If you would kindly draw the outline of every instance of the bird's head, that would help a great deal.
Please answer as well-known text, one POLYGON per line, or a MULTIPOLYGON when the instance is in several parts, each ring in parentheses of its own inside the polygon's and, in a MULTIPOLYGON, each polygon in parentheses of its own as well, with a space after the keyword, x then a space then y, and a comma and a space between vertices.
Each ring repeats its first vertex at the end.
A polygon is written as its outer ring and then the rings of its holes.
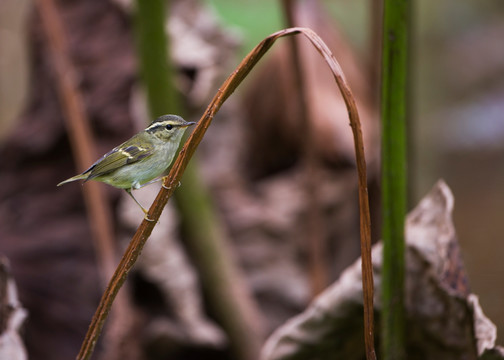
POLYGON ((164 141, 174 141, 179 142, 186 128, 197 123, 193 122, 189 122, 185 121, 182 117, 175 115, 162 115, 153 121, 145 130, 148 134, 153 135, 160 139, 164 141))

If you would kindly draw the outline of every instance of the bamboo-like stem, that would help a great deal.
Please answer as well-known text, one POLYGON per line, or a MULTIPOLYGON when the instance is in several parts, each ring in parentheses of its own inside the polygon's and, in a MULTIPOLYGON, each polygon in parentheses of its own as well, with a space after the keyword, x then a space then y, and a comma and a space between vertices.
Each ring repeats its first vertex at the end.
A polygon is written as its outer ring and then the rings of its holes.
POLYGON ((139 59, 140 74, 147 93, 146 98, 150 115, 154 118, 165 114, 170 110, 176 113, 174 110, 178 109, 178 97, 173 84, 173 72, 170 68, 170 64, 168 54, 169 48, 166 46, 167 40, 164 29, 166 12, 165 9, 165 1, 161 0, 136 0, 135 25, 135 29, 137 52, 139 59))
POLYGON ((148 217, 154 221, 143 220, 130 243, 103 296, 93 318, 77 359, 89 359, 116 295, 136 261, 141 251, 152 231, 165 205, 175 190, 190 159, 193 155, 215 115, 226 100, 278 38, 299 34, 306 36, 325 60, 330 68, 347 107, 354 139, 359 187, 360 222, 362 262, 362 275, 364 299, 364 319, 366 354, 368 360, 376 359, 373 340, 373 281, 371 257, 370 224, 369 204, 368 200, 366 167, 361 126, 355 101, 338 63, 326 45, 315 32, 306 28, 292 28, 279 31, 267 37, 250 52, 228 78, 219 89, 189 138, 182 148, 169 174, 163 181, 163 185, 148 212, 148 217))
POLYGON ((180 212, 185 215, 182 219, 183 229, 188 234, 187 241, 187 246, 198 268, 204 290, 216 319, 225 331, 228 337, 233 359, 240 360, 257 360, 259 356, 264 337, 263 318, 240 269, 236 264, 225 230, 221 226, 209 199, 209 195, 196 171, 192 171, 190 163, 183 177, 183 191, 178 191, 176 195, 177 206, 180 212))
MULTIPOLYGON (((228 336, 230 349, 237 360, 257 360, 264 336, 261 316, 256 303, 238 267, 233 261, 229 247, 228 239, 212 206, 208 192, 200 178, 197 165, 193 160, 186 169, 183 178, 184 187, 175 193, 176 204, 182 219, 183 230, 187 234, 186 239, 187 246, 198 269, 209 305, 217 320, 228 336)), ((164 8, 165 0, 138 0, 135 21, 137 46, 143 83, 147 91, 147 96, 151 118, 168 113, 183 114, 180 98, 174 87, 174 72, 170 67, 170 57, 166 55, 169 48, 164 26, 167 12, 164 8)))
POLYGON ((406 179, 406 118, 408 51, 409 18, 411 1, 407 0, 384 0, 382 68, 382 97, 381 101, 382 127, 382 238, 384 243, 383 256, 382 299, 382 332, 381 345, 384 359, 396 360, 405 359, 404 290, 405 292, 404 227, 407 200, 406 179))

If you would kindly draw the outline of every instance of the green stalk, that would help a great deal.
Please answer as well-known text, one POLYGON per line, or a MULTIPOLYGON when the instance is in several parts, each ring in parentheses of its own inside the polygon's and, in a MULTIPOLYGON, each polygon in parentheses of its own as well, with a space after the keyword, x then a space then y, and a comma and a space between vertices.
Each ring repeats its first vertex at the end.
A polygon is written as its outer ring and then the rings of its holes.
POLYGON ((382 357, 387 360, 405 359, 404 291, 405 269, 404 251, 405 247, 404 234, 404 225, 407 201, 406 174, 406 134, 408 53, 410 1, 406 0, 384 0, 382 71, 382 97, 381 101, 382 129, 382 236, 384 244, 383 256, 381 333, 382 357))
MULTIPOLYGON (((192 161, 185 170, 182 182, 183 186, 174 193, 177 207, 182 219, 183 228, 187 236, 188 247, 199 270, 209 304, 215 314, 217 319, 228 335, 231 349, 236 359, 243 360, 257 360, 262 340, 261 318, 254 300, 237 266, 232 260, 227 237, 216 216, 207 190, 201 182, 197 165, 192 161)), ((137 43, 142 79, 147 91, 147 98, 151 116, 155 117, 168 113, 182 114, 183 110, 180 105, 179 97, 174 87, 173 72, 167 50, 168 42, 164 30, 164 20, 166 15, 165 0, 137 0, 137 12, 136 23, 137 43)))
POLYGON ((136 0, 136 12, 135 25, 137 52, 139 59, 140 72, 143 84, 146 88, 148 107, 151 117, 154 118, 167 113, 178 113, 179 107, 179 102, 173 85, 173 71, 169 68, 167 41, 164 29, 164 23, 166 14, 164 5, 166 1, 158 0, 136 0))

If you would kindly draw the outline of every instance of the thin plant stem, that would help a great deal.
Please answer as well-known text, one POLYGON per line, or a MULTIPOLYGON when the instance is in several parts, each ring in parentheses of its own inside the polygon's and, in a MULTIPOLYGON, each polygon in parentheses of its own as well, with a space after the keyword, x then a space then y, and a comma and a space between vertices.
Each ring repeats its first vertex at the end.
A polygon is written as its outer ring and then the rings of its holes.
MULTIPOLYGON (((84 101, 78 87, 78 77, 77 72, 69 57, 64 27, 55 4, 53 0, 37 0, 36 4, 42 21, 42 26, 46 35, 55 78, 55 84, 57 89, 69 134, 75 160, 79 169, 84 170, 95 161, 94 151, 95 147, 84 105, 84 101)), ((84 189, 84 198, 89 219, 90 228, 93 234, 93 241, 104 284, 113 273, 115 266, 115 250, 110 208, 106 202, 99 184, 94 183, 84 189)))
POLYGON ((161 0, 136 0, 135 25, 135 29, 137 52, 139 58, 140 74, 147 93, 146 98, 150 115, 154 118, 167 113, 167 109, 178 109, 178 98, 173 84, 173 72, 170 68, 170 64, 168 54, 169 49, 166 45, 167 39, 164 29, 166 13, 165 8, 165 1, 161 0))
MULTIPOLYGON (((227 334, 231 351, 237 360, 257 360, 264 337, 262 316, 240 269, 234 262, 226 233, 212 205, 208 191, 200 179, 197 163, 193 160, 185 170, 182 188, 175 193, 175 202, 182 219, 182 228, 185 234, 185 242, 199 273, 208 304, 214 314, 216 320, 227 334)), ((182 114, 183 112, 179 94, 175 91, 174 70, 167 52, 169 37, 165 37, 165 19, 169 5, 165 6, 166 0, 137 0, 137 13, 135 17, 136 40, 143 83, 147 91, 147 97, 151 118, 168 113, 182 114)))
POLYGON ((384 244, 383 254, 382 291, 381 341, 383 358, 389 360, 405 359, 404 291, 405 271, 404 248, 405 250, 404 227, 407 201, 406 176, 406 137, 408 50, 410 0, 384 0, 383 29, 381 113, 382 121, 382 237, 384 244))
POLYGON ((298 34, 302 34, 310 41, 325 60, 333 74, 335 80, 347 107, 354 140, 358 176, 359 190, 360 225, 362 261, 362 273, 364 304, 364 335, 366 350, 366 356, 368 360, 376 359, 373 338, 374 334, 373 325, 373 281, 371 257, 371 241, 369 204, 367 190, 367 178, 362 131, 355 100, 338 63, 326 45, 315 32, 306 28, 289 28, 277 32, 267 37, 260 43, 247 55, 219 89, 198 123, 196 127, 182 148, 169 174, 163 181, 163 185, 148 212, 148 217, 151 221, 144 219, 137 230, 128 247, 101 300, 93 318, 79 353, 76 359, 89 359, 116 295, 134 264, 160 216, 165 205, 176 189, 186 167, 214 117, 224 102, 233 92, 263 56, 279 38, 298 34))
MULTIPOLYGON (((78 85, 78 75, 74 65, 70 59, 64 25, 60 17, 54 0, 38 0, 36 2, 45 34, 46 33, 49 52, 52 62, 56 86, 65 118, 75 160, 79 169, 84 170, 96 159, 93 149, 96 148, 89 125, 85 109, 83 97, 78 85)), ((115 250, 111 211, 99 183, 91 182, 83 189, 84 199, 95 252, 103 286, 109 278, 113 275, 115 267, 115 250)), ((126 296, 120 296, 117 300, 106 335, 108 339, 106 351, 114 352, 117 345, 115 341, 131 319, 125 315, 131 311, 126 296)))

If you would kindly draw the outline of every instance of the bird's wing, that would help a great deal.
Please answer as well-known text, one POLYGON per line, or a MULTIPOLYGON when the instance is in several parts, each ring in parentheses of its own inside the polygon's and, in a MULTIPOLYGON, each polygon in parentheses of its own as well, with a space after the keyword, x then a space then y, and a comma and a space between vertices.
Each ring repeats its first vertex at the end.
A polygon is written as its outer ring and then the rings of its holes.
POLYGON ((142 145, 133 145, 138 142, 136 141, 134 136, 133 138, 113 149, 92 165, 84 174, 88 173, 89 175, 86 180, 90 180, 97 177, 107 174, 123 166, 135 163, 152 155, 154 151, 153 145, 144 141, 143 140, 142 145))

